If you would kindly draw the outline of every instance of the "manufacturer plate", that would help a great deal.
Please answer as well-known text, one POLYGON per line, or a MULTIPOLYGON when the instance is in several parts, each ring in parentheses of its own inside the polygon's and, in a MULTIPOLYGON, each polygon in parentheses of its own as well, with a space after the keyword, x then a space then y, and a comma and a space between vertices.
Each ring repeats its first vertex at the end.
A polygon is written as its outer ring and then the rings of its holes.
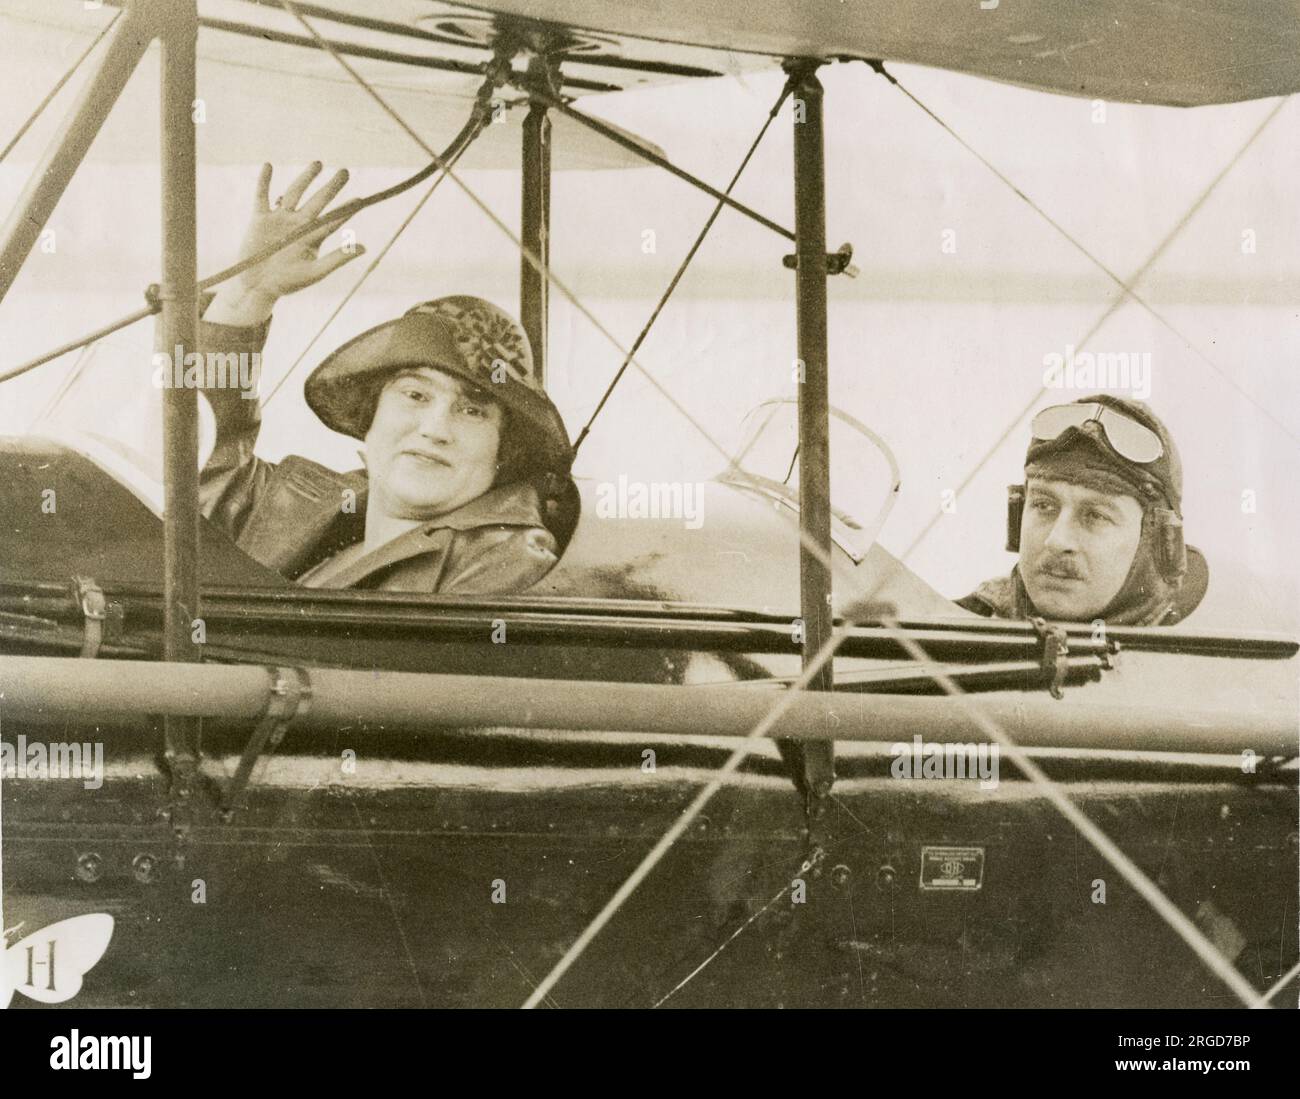
POLYGON ((924 890, 961 891, 976 891, 982 886, 985 850, 981 847, 926 846, 922 848, 920 887, 924 890))

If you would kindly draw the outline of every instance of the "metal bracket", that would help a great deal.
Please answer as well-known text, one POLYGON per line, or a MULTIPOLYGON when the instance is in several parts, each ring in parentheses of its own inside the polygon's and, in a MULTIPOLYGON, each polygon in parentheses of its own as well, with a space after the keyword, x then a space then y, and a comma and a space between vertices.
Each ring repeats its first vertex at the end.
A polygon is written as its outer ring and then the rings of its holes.
MULTIPOLYGON (((851 243, 845 242, 837 251, 827 254, 827 275, 833 275, 844 274, 851 278, 856 278, 860 271, 858 267, 851 263, 854 249, 851 243)), ((797 254, 786 254, 781 261, 786 269, 793 270, 798 270, 798 259, 797 254)))
POLYGON ((305 669, 294 667, 267 667, 272 680, 267 706, 245 747, 235 774, 225 788, 221 803, 223 818, 228 821, 239 804, 255 764, 264 752, 274 750, 295 718, 308 709, 311 696, 311 684, 305 669))
MULTIPOLYGON (((534 44, 527 47, 531 52, 523 81, 524 89, 529 92, 539 92, 548 96, 561 96, 563 88, 561 66, 565 56, 554 54, 543 45, 534 44)), ((516 74, 507 74, 507 80, 516 74)))
POLYGON ((1042 617, 1035 617, 1030 620, 1035 633, 1043 643, 1041 658, 1043 671, 1052 677, 1049 690, 1053 698, 1059 700, 1063 699, 1063 685, 1069 669, 1068 660, 1069 650, 1067 633, 1062 626, 1048 624, 1042 617))
POLYGON ((120 636, 123 619, 123 609, 119 603, 109 603, 102 590, 92 577, 73 576, 74 596, 77 600, 85 620, 85 634, 79 658, 95 659, 104 641, 120 636))

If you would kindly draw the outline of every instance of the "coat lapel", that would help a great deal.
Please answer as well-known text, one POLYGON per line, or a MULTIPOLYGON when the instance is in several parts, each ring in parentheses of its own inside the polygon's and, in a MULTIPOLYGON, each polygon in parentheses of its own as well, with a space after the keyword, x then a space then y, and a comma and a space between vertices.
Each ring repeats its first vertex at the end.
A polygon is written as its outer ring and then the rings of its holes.
POLYGON ((368 486, 364 471, 339 474, 306 459, 290 456, 276 467, 261 497, 236 541, 240 548, 260 562, 291 578, 358 539, 362 533, 368 486), (349 514, 342 511, 344 488, 355 492, 355 511, 349 514))
MULTIPOLYGON (((346 588, 358 586, 369 577, 398 563, 416 557, 424 559, 432 590, 436 590, 449 552, 457 533, 490 526, 543 527, 536 490, 527 485, 510 485, 491 490, 454 511, 438 517, 395 538, 332 574, 327 568, 323 575, 329 588, 346 588)), ((312 578, 318 583, 322 576, 312 578)))
POLYGON ((418 556, 428 560, 430 578, 441 576, 442 565, 453 538, 453 530, 425 525, 406 532, 356 560, 333 575, 327 570, 315 580, 326 579, 329 588, 348 588, 357 586, 368 577, 402 561, 418 556), (432 567, 434 557, 439 558, 437 568, 432 567))

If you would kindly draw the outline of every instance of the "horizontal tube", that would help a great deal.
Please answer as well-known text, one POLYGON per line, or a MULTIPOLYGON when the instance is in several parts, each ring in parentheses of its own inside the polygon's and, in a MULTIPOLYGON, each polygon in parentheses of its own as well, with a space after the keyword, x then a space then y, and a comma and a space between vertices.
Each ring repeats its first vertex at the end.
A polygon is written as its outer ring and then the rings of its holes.
MULTIPOLYGON (((342 724, 433 728, 487 726, 745 736, 763 719, 780 696, 731 686, 683 686, 323 669, 310 669, 311 697, 293 725, 327 729, 342 724)), ((110 722, 156 714, 252 721, 266 709, 272 678, 265 667, 12 656, 0 658, 0 722, 110 722)), ((1080 690, 1062 700, 1022 695, 968 699, 1020 744, 1134 750, 1297 755, 1296 714, 1281 708, 1248 715, 1239 711, 1096 704, 1079 701, 1080 690)), ((918 734, 928 741, 984 739, 961 705, 946 698, 801 693, 770 731, 769 736, 814 739, 909 741, 918 734)))

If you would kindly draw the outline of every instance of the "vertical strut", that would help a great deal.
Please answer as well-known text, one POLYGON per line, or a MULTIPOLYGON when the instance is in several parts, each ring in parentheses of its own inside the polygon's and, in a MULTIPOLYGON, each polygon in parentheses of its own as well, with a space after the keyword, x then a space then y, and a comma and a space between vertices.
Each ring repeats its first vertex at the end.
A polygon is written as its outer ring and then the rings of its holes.
MULTIPOLYGON (((549 265, 551 156, 552 128, 547 106, 534 98, 530 103, 522 129, 521 215, 521 240, 524 246, 537 257, 544 269, 549 265)), ((521 258, 520 275, 520 321, 530 341, 539 384, 546 385, 548 317, 548 280, 544 272, 536 270, 525 258, 521 258)), ((553 91, 558 75, 554 61, 543 55, 535 55, 529 62, 528 74, 530 84, 536 84, 548 92, 553 91)))
MULTIPOLYGON (((196 46, 198 29, 196 0, 175 0, 160 12, 161 61, 162 309, 156 332, 159 349, 170 356, 197 351, 196 157, 193 106, 196 96, 196 46)), ((193 622, 198 616, 198 427, 197 390, 183 387, 166 387, 163 392, 164 497, 164 660, 197 663, 201 654, 192 639, 193 622)), ((199 759, 199 720, 191 717, 165 718, 166 755, 172 770, 174 799, 183 803, 189 795, 199 759)))
MULTIPOLYGON (((793 79, 797 329, 798 355, 803 367, 798 399, 799 436, 800 558, 800 606, 804 626, 803 665, 806 669, 829 640, 833 629, 831 598, 831 514, 829 472, 829 408, 827 314, 827 268, 823 123, 823 88, 815 73, 821 62, 799 59, 785 64, 793 79)), ((834 779, 834 748, 832 740, 798 744, 796 755, 802 773, 796 778, 807 799, 810 817, 816 817, 834 779)), ((808 689, 826 691, 833 689, 833 668, 829 661, 808 684, 808 689)))
MULTIPOLYGON (((192 115, 196 94, 197 0, 131 0, 109 37, 104 54, 28 184, 0 238, 0 299, 5 294, 148 46, 156 38, 161 39, 161 147, 162 233, 161 312, 156 331, 156 349, 169 355, 196 350, 197 310, 196 181, 195 135, 192 115)), ((177 387, 163 390, 165 618, 162 656, 168 661, 198 662, 200 652, 191 641, 193 621, 198 615, 198 422, 196 390, 177 387)), ((174 804, 189 797, 199 759, 199 723, 197 718, 172 716, 164 719, 165 755, 172 773, 174 804)))

